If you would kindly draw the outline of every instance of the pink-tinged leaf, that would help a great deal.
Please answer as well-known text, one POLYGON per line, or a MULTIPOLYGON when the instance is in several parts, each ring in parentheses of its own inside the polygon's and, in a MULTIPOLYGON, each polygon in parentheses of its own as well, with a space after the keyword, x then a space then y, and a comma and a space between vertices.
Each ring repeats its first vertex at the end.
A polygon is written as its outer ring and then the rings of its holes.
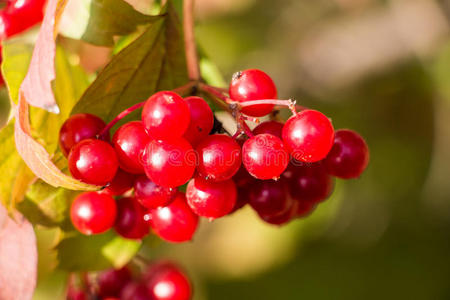
POLYGON ((27 300, 32 298, 36 283, 37 269, 37 251, 35 234, 32 225, 21 215, 17 211, 14 215, 15 219, 10 218, 5 207, 0 204, 0 299, 5 300, 17 300, 15 299, 27 300))
POLYGON ((26 100, 30 105, 41 108, 53 113, 59 113, 59 108, 57 104, 52 90, 51 83, 55 78, 55 60, 54 62, 56 48, 55 41, 56 27, 67 0, 49 0, 47 6, 43 22, 35 46, 28 73, 21 85, 21 89, 26 100))

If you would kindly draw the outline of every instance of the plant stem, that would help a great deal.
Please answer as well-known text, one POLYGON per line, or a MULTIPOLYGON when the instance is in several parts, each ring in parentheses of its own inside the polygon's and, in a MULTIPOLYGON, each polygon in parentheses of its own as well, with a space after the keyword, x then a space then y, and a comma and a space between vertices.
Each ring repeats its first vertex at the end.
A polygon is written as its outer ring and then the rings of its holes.
POLYGON ((214 100, 221 108, 230 112, 231 112, 230 104, 232 104, 232 100, 231 103, 229 99, 220 89, 200 82, 199 85, 199 89, 204 92, 205 92, 211 96, 212 96, 212 100, 214 100))
POLYGON ((188 75, 190 80, 196 81, 200 81, 200 72, 199 67, 198 56, 195 42, 194 23, 194 0, 183 0, 183 26, 184 34, 185 50, 187 66, 188 75))

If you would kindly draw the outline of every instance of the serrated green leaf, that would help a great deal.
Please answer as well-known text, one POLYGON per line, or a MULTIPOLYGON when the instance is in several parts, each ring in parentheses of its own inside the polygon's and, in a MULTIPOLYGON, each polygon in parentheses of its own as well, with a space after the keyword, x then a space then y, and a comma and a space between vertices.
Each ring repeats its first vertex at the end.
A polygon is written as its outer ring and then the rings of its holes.
POLYGON ((129 34, 136 30, 138 25, 146 24, 160 18, 159 16, 151 16, 143 14, 137 11, 129 4, 122 0, 91 0, 90 16, 85 33, 83 34, 82 39, 89 43, 100 46, 107 46, 112 47, 114 44, 114 37, 129 34))
MULTIPOLYGON (((156 91, 166 89, 173 89, 188 82, 184 52, 184 47, 180 22, 169 0, 168 6, 163 11, 163 17, 154 22, 141 36, 113 57, 111 61, 101 72, 93 83, 86 91, 71 113, 89 112, 97 115, 107 121, 111 120, 119 113, 132 105, 145 100, 156 91)), ((129 119, 137 118, 137 112, 129 119)))
POLYGON ((139 241, 123 239, 111 231, 98 235, 87 236, 77 233, 73 236, 65 238, 56 246, 57 256, 59 263, 58 268, 70 271, 93 271, 100 270, 111 267, 119 268, 125 265, 139 250, 141 242, 139 241))

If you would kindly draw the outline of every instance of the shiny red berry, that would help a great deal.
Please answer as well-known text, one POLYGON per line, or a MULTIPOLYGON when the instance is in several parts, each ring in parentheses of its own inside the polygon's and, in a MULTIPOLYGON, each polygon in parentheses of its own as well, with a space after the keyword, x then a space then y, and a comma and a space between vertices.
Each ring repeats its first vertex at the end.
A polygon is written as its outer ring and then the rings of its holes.
POLYGON ((283 128, 282 134, 283 140, 288 150, 295 159, 304 162, 316 162, 326 157, 332 147, 334 138, 334 130, 330 120, 325 115, 318 111, 312 110, 304 110, 287 120, 283 128))
POLYGON ((212 220, 226 215, 232 211, 236 203, 237 196, 237 192, 235 184, 233 180, 227 180, 219 182, 211 182, 199 177, 191 179, 187 187, 186 194, 187 202, 191 209, 198 215, 212 220))
MULTIPOLYGON (((277 99, 277 89, 272 79, 267 74, 260 70, 254 69, 250 69, 235 73, 232 78, 229 89, 229 95, 232 100, 241 102, 254 100, 277 99)), ((243 108, 242 112, 250 116, 259 117, 269 114, 273 110, 274 106, 273 104, 263 104, 259 105, 256 105, 243 108)))
POLYGON ((128 173, 124 171, 119 168, 116 173, 116 174, 113 179, 109 184, 108 186, 104 188, 101 192, 104 193, 108 194, 112 196, 118 196, 122 195, 132 189, 135 181, 136 176, 133 174, 128 173))
POLYGON ((8 38, 16 34, 20 33, 42 21, 44 14, 44 7, 47 0, 8 0, 4 9, 0 13, 0 20, 1 24, 0 29, 0 39, 8 38))
POLYGON ((179 139, 167 141, 159 141, 155 140, 150 142, 145 149, 144 158, 144 169, 147 175, 152 181, 161 186, 171 188, 183 185, 191 178, 194 173, 196 165, 196 154, 189 143, 180 137, 179 139))
POLYGON ((142 165, 143 153, 146 146, 150 141, 150 138, 146 132, 141 121, 132 121, 121 126, 114 134, 112 142, 118 158, 120 167, 129 173, 138 174, 144 173, 144 169, 142 165))
POLYGON ((149 215, 151 227, 158 236, 163 239, 170 242, 183 242, 191 240, 197 228, 199 218, 190 208, 187 204, 185 195, 182 193, 178 193, 172 203, 165 207, 161 207, 150 211, 149 215))
POLYGON ((266 215, 275 216, 281 214, 285 212, 290 208, 292 204, 292 200, 288 196, 286 189, 286 183, 281 179, 277 181, 272 180, 268 180, 260 181, 251 188, 249 195, 249 203, 256 212, 261 215, 266 215))
POLYGON ((98 185, 105 185, 113 180, 118 168, 118 162, 116 154, 112 146, 104 141, 92 139, 88 139, 82 141, 74 146, 70 152, 68 158, 68 163, 70 172, 74 178, 78 179, 86 183, 98 185))
POLYGON ((192 296, 192 289, 191 284, 186 274, 173 264, 167 262, 163 262, 150 267, 144 276, 144 280, 148 290, 153 300, 190 300, 192 296))
POLYGON ((145 175, 141 175, 136 178, 134 186, 135 190, 135 197, 145 208, 152 209, 163 206, 167 206, 174 198, 177 193, 177 188, 170 188, 159 186, 145 176, 145 175))
POLYGON ((105 232, 113 226, 117 212, 116 202, 111 196, 95 192, 86 192, 77 196, 74 200, 71 206, 70 213, 71 220, 75 228, 82 233, 87 235, 105 232))
POLYGON ((263 134, 271 134, 279 138, 280 139, 282 139, 282 131, 284 124, 280 122, 276 121, 267 121, 261 123, 253 129, 253 133, 254 135, 263 134))
POLYGON ((103 298, 112 297, 120 297, 121 292, 124 287, 132 280, 132 276, 131 271, 126 267, 119 269, 111 269, 104 271, 100 273, 97 279, 99 288, 98 292, 99 296, 103 298))
POLYGON ((259 179, 271 179, 278 178, 288 165, 289 157, 281 140, 275 136, 270 134, 261 134, 253 137, 246 141, 242 149, 242 160, 245 167, 250 174, 259 179))
POLYGON ((147 211, 136 199, 132 198, 122 198, 117 201, 117 215, 116 220, 114 226, 115 231, 120 235, 125 238, 132 239, 141 239, 146 236, 149 232, 149 227, 147 222, 145 221, 144 216, 146 215, 147 211))
POLYGON ((194 146, 198 144, 201 140, 208 136, 212 129, 214 124, 214 118, 213 113, 211 109, 206 101, 200 97, 195 96, 191 96, 184 99, 187 104, 189 108, 190 114, 190 121, 189 126, 183 136, 190 144, 194 146))
POLYGON ((346 179, 359 177, 366 168, 369 161, 369 150, 367 145, 363 138, 357 133, 351 130, 344 129, 342 130, 337 130, 335 134, 334 143, 330 152, 324 161, 325 166, 329 174, 338 177, 346 179))
MULTIPOLYGON (((74 145, 85 139, 90 139, 95 138, 106 125, 104 121, 98 117, 90 114, 75 114, 70 117, 65 121, 60 130, 59 137, 59 143, 61 150, 66 157, 74 145)), ((107 136, 107 141, 109 141, 109 136, 107 136)))
POLYGON ((304 164, 295 168, 295 172, 289 182, 289 190, 291 197, 299 201, 304 201, 316 203, 324 200, 330 196, 334 186, 333 178, 327 173, 324 167, 321 163, 314 163, 312 164, 304 164))
POLYGON ((221 181, 229 179, 238 171, 241 164, 241 148, 235 140, 229 136, 222 134, 215 134, 207 137, 200 142, 196 148, 198 155, 198 165, 197 170, 200 175, 201 176, 209 180, 216 181, 221 181))
POLYGON ((148 99, 145 104, 142 113, 142 121, 150 136, 154 139, 172 139, 181 138, 186 131, 190 123, 190 113, 188 105, 178 94, 170 91, 162 91, 155 94, 148 99))

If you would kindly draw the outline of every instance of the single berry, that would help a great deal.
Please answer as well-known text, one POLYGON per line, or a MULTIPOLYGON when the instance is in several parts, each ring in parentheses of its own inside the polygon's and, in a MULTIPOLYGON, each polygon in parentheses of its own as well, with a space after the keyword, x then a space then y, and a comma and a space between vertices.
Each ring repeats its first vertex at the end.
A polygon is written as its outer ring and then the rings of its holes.
POLYGON ((250 174, 259 179, 271 179, 278 178, 288 165, 289 157, 281 140, 275 136, 270 134, 261 134, 253 137, 246 141, 242 149, 242 160, 245 167, 250 174))
POLYGON ((220 134, 215 134, 209 136, 202 140, 196 148, 199 157, 197 170, 200 175, 201 176, 209 180, 216 181, 221 181, 229 179, 238 171, 241 164, 241 148, 237 142, 232 138, 226 135, 220 134))
POLYGON ((82 141, 74 146, 70 152, 68 158, 69 170, 73 177, 86 183, 98 185, 105 185, 113 180, 118 168, 118 162, 116 154, 112 146, 104 141, 92 139, 88 139, 82 141))
POLYGON ((140 282, 135 282, 131 281, 124 287, 121 293, 120 300, 154 300, 150 295, 148 290, 145 284, 140 282))
POLYGON ((289 192, 292 198, 299 201, 304 201, 316 203, 324 200, 329 197, 333 189, 334 183, 333 179, 326 171, 324 167, 321 163, 315 163, 311 164, 305 164, 302 166, 295 167, 295 173, 289 181, 289 192))
POLYGON ((144 280, 147 288, 153 300, 190 300, 192 296, 192 289, 191 284, 186 274, 173 264, 167 262, 163 262, 150 267, 144 276, 144 280))
POLYGON ((243 164, 241 164, 241 166, 236 174, 232 178, 238 188, 248 186, 255 182, 256 180, 247 170, 243 164))
POLYGON ((296 201, 290 201, 291 203, 290 207, 285 211, 281 213, 275 214, 259 214, 260 218, 267 223, 274 225, 280 226, 285 225, 291 221, 292 219, 296 217, 298 202, 296 201))
MULTIPOLYGON (((98 117, 91 114, 75 114, 66 120, 62 126, 59 133, 59 143, 61 150, 66 157, 74 145, 75 145, 83 140, 95 138, 97 134, 99 134, 106 125, 104 121, 98 117)), ((107 141, 109 141, 109 136, 107 136, 107 141)))
POLYGON ((126 267, 119 269, 111 269, 101 272, 98 277, 98 284, 99 288, 98 293, 102 298, 111 297, 120 297, 121 292, 124 287, 132 280, 132 275, 130 269, 126 267))
POLYGON ((161 207, 150 211, 149 215, 151 227, 158 236, 163 239, 170 242, 183 242, 191 240, 197 228, 198 222, 198 217, 190 208, 187 204, 185 195, 182 193, 178 193, 172 203, 165 207, 161 207))
POLYGON ((109 184, 109 185, 102 190, 101 193, 105 193, 110 195, 113 196, 118 196, 122 195, 132 189, 135 181, 135 175, 128 173, 124 171, 119 168, 116 173, 116 174, 113 179, 109 184))
POLYGON ((190 113, 188 105, 178 94, 170 91, 162 91, 155 94, 148 99, 145 104, 142 113, 142 121, 149 135, 154 139, 172 139, 181 138, 188 128, 190 121, 190 113))
MULTIPOLYGON (((276 99, 277 97, 277 89, 272 79, 267 74, 260 70, 254 69, 250 69, 235 73, 232 78, 229 89, 229 95, 231 99, 240 102, 255 100, 276 99)), ((243 108, 242 112, 250 116, 259 117, 269 114, 273 110, 274 106, 273 104, 262 104, 258 105, 255 105, 243 108)))
POLYGON ((70 213, 71 220, 76 229, 82 233, 87 235, 105 232, 113 226, 117 212, 116 202, 111 196, 95 192, 86 192, 77 196, 74 200, 71 206, 70 213))
POLYGON ((145 175, 141 175, 136 178, 134 186, 135 190, 135 197, 145 208, 152 209, 163 206, 167 206, 174 198, 177 193, 177 188, 170 188, 159 186, 145 176, 145 175))
POLYGON ((332 147, 334 138, 334 130, 330 120, 325 115, 318 111, 312 110, 304 110, 287 120, 283 128, 282 134, 283 140, 288 150, 295 159, 304 162, 316 162, 326 157, 332 147))
POLYGON ((237 197, 236 202, 233 208, 229 214, 231 214, 238 210, 242 208, 249 203, 249 199, 250 189, 247 187, 240 187, 242 188, 237 188, 237 197))
POLYGON ((292 200, 288 196, 286 190, 286 182, 281 179, 279 181, 269 180, 260 181, 256 184, 252 188, 249 193, 249 204, 258 214, 262 215, 266 215, 275 216, 281 214, 285 212, 290 208, 292 204, 292 200))
POLYGON ((314 211, 317 206, 317 204, 313 202, 307 201, 294 201, 297 203, 296 207, 295 216, 298 218, 303 218, 308 216, 314 211))
POLYGON ((0 39, 4 39, 20 33, 42 21, 44 14, 44 7, 47 0, 10 0, 1 2, 7 2, 5 7, 0 13, 0 39))
POLYGON ((341 178, 347 179, 359 177, 366 168, 369 161, 369 150, 367 145, 363 138, 357 133, 351 130, 344 129, 342 130, 337 130, 335 133, 334 143, 328 155, 324 161, 325 166, 329 174, 341 178))
POLYGON ((113 137, 113 145, 116 152, 120 167, 129 173, 138 174, 144 173, 144 169, 142 165, 143 153, 146 146, 150 141, 150 139, 141 121, 132 121, 121 126, 115 133, 113 137))
POLYGON ((212 111, 207 102, 203 99, 199 97, 195 96, 191 96, 184 99, 187 104, 189 108, 190 114, 190 121, 189 126, 183 136, 191 145, 197 145, 202 139, 206 138, 212 129, 214 124, 214 116, 212 111))
POLYGON ((276 121, 267 121, 261 123, 253 129, 253 133, 254 135, 263 134, 271 134, 279 138, 280 139, 282 139, 282 131, 284 124, 280 122, 276 121))
POLYGON ((191 209, 198 215, 212 220, 226 215, 232 211, 236 203, 237 196, 237 192, 235 184, 232 179, 219 182, 211 182, 199 177, 195 178, 191 179, 187 187, 186 194, 187 202, 191 209))
POLYGON ((132 239, 141 239, 147 235, 149 231, 149 227, 147 223, 144 219, 144 217, 147 212, 145 208, 133 198, 122 198, 117 201, 117 215, 116 220, 114 226, 115 231, 120 235, 125 238, 132 239))
POLYGON ((147 146, 144 155, 144 169, 147 175, 152 181, 161 186, 171 188, 183 185, 191 178, 194 173, 196 165, 196 155, 190 144, 184 139, 180 138, 175 140, 165 141, 151 141, 147 146))

